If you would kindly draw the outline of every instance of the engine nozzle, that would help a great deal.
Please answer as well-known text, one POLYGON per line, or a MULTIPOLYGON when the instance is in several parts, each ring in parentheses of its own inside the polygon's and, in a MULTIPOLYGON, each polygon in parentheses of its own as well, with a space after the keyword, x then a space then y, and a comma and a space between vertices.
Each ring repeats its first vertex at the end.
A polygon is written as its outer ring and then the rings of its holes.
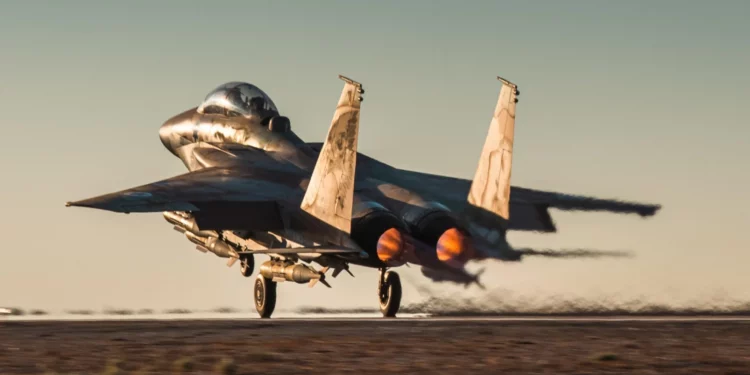
POLYGON ((436 252, 439 260, 455 268, 462 268, 467 261, 471 259, 474 253, 470 240, 462 231, 454 227, 447 230, 439 237, 436 246, 436 252))
POLYGON ((405 234, 403 234, 398 228, 390 228, 383 233, 379 238, 377 242, 376 249, 378 258, 389 266, 395 267, 402 265, 406 262, 405 253, 409 250, 410 246, 405 234))

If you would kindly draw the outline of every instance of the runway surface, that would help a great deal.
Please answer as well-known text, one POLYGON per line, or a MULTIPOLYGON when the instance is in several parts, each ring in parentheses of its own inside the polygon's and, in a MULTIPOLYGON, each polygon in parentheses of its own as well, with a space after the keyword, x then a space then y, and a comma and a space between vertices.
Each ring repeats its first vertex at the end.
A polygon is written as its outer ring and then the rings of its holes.
MULTIPOLYGON (((422 313, 400 313, 397 319, 390 322, 422 320, 439 321, 460 321, 464 322, 481 321, 635 321, 750 321, 750 315, 740 314, 717 314, 695 315, 678 314, 666 315, 646 315, 630 314, 626 315, 544 314, 506 314, 500 315, 438 316, 422 313)), ((223 313, 212 312, 160 313, 139 314, 130 312, 125 314, 103 313, 79 314, 64 313, 37 315, 0 315, 0 322, 7 321, 144 321, 152 320, 169 321, 228 320, 252 320, 259 319, 255 310, 223 313)), ((379 312, 364 313, 360 312, 312 313, 303 313, 291 311, 280 311, 275 313, 273 319, 290 322, 295 321, 337 321, 352 320, 361 322, 370 321, 382 322, 383 318, 379 312)))
POLYGON ((555 318, 451 318, 431 319, 313 318, 277 319, 130 320, 112 321, 0 321, 0 374, 58 373, 168 373, 179 372, 218 373, 329 374, 355 371, 359 374, 407 373, 428 374, 503 373, 521 374, 542 373, 623 373, 750 374, 750 318, 671 317, 555 318))

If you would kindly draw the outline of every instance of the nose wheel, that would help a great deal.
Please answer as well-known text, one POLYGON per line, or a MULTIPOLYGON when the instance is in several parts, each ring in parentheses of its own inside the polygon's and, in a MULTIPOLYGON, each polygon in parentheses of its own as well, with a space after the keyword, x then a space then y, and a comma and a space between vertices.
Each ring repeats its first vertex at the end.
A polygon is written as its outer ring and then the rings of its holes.
POLYGON ((395 317, 399 309, 402 295, 402 289, 399 275, 395 272, 389 271, 386 272, 385 269, 381 269, 380 274, 380 279, 378 287, 378 291, 380 306, 380 310, 384 317, 395 317))
POLYGON ((253 255, 247 255, 243 256, 240 256, 240 268, 241 274, 245 277, 250 277, 252 274, 254 270, 254 259, 253 255))
POLYGON ((261 318, 269 318, 275 309, 276 301, 276 289, 277 283, 271 280, 266 278, 259 274, 256 278, 254 286, 254 304, 261 318))

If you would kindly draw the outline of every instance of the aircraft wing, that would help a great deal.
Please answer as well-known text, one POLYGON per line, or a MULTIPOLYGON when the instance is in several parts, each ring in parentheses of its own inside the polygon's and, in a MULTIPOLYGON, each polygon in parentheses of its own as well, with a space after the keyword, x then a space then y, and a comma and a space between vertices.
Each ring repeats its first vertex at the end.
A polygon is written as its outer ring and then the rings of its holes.
POLYGON ((186 211, 200 212, 204 211, 216 213, 216 220, 221 220, 218 213, 229 211, 242 211, 246 213, 252 210, 256 213, 275 210, 275 204, 291 201, 301 201, 301 191, 298 186, 303 177, 272 169, 225 168, 215 167, 191 172, 168 179, 113 193, 78 201, 66 203, 66 206, 88 207, 124 213, 137 212, 186 211))
MULTIPOLYGON (((509 208, 510 215, 508 230, 553 232, 557 230, 547 209, 551 208, 573 211, 596 211, 626 214, 637 214, 643 217, 653 216, 661 207, 660 205, 599 198, 511 186, 509 208)), ((358 188, 362 189, 366 188, 365 179, 371 178, 396 184, 429 199, 435 200, 458 212, 462 211, 467 203, 466 197, 470 190, 472 180, 406 170, 395 168, 359 152, 357 159, 358 171, 358 188)), ((319 151, 321 143, 307 143, 313 150, 319 151)))
POLYGON ((598 211, 602 211, 618 213, 637 214, 642 217, 653 216, 661 207, 660 205, 639 203, 610 199, 603 199, 592 197, 553 192, 549 192, 519 187, 511 187, 511 201, 522 202, 537 205, 542 205, 563 210, 598 211))
MULTIPOLYGON (((637 214, 643 217, 652 216, 660 209, 661 205, 630 202, 611 199, 607 199, 530 189, 511 185, 509 206, 510 216, 508 224, 508 230, 555 232, 556 228, 548 211, 549 208, 574 211, 596 211, 626 214, 637 214)), ((396 183, 419 194, 441 202, 456 212, 462 211, 466 204, 466 198, 471 186, 471 180, 429 174, 425 173, 394 169, 386 172, 381 164, 376 178, 396 183)))
POLYGON ((243 251, 237 254, 311 254, 333 254, 356 253, 361 253, 361 250, 341 247, 311 247, 307 248, 303 247, 299 247, 295 248, 274 248, 243 251))

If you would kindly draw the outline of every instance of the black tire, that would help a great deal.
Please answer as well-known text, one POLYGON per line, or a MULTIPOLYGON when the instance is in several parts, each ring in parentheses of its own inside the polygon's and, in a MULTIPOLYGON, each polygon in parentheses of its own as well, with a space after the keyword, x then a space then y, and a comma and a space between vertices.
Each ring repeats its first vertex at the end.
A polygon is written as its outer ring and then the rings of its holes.
POLYGON ((277 295, 276 290, 277 283, 271 280, 266 278, 259 274, 256 278, 254 286, 254 294, 253 298, 255 306, 261 318, 270 318, 275 308, 277 295))
POLYGON ((402 296, 402 288, 400 278, 397 273, 389 271, 385 273, 383 285, 381 287, 380 296, 380 310, 384 317, 395 317, 399 309, 402 296))
POLYGON ((254 259, 253 255, 247 255, 240 258, 240 270, 242 275, 246 277, 250 277, 252 274, 254 270, 254 259))

